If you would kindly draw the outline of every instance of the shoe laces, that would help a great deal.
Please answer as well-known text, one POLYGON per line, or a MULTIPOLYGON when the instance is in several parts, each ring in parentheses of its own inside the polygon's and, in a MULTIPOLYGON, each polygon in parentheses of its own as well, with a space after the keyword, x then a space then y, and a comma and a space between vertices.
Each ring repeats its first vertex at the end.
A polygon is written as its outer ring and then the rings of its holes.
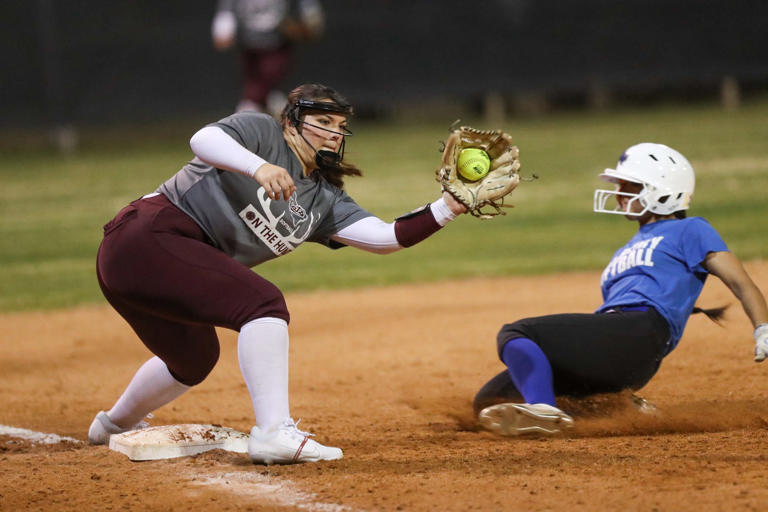
POLYGON ((292 418, 288 417, 282 424, 280 428, 285 430, 295 437, 300 438, 312 437, 315 435, 310 433, 302 431, 298 429, 298 424, 300 423, 301 419, 295 422, 292 418))
POLYGON ((144 429, 149 427, 150 425, 148 421, 146 421, 146 420, 154 418, 154 414, 150 413, 145 417, 145 420, 143 420, 136 424, 133 428, 133 430, 144 429))

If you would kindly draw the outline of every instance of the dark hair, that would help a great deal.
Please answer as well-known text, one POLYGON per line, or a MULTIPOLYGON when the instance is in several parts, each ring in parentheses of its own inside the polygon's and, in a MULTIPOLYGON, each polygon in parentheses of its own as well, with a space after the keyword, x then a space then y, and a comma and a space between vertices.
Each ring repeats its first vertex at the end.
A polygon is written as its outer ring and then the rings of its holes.
MULTIPOLYGON (((338 106, 340 111, 348 112, 347 116, 352 114, 352 108, 350 103, 339 93, 330 87, 320 84, 302 84, 295 88, 289 93, 286 105, 281 114, 281 122, 284 127, 290 125, 292 116, 300 116, 299 100, 325 100, 338 106)), ((330 166, 326 165, 319 167, 317 171, 325 180, 338 188, 343 189, 343 176, 362 176, 362 171, 353 164, 343 160, 338 163, 330 166)))
POLYGON ((692 314, 704 313, 709 319, 718 324, 721 325, 721 321, 723 318, 725 312, 730 305, 723 306, 714 308, 707 308, 693 307, 692 314))
POLYGON ((674 215, 676 219, 685 219, 686 217, 686 210, 680 210, 673 212, 673 216, 674 215))

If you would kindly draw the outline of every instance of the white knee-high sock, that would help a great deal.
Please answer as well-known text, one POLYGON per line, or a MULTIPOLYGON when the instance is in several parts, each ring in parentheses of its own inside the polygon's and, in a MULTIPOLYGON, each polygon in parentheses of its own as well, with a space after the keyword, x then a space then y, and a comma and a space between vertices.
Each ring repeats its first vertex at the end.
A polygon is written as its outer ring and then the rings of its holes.
POLYGON ((114 424, 123 428, 131 427, 137 424, 150 413, 177 398, 192 387, 178 382, 170 373, 165 363, 157 357, 152 357, 140 367, 126 389, 107 415, 114 424))
POLYGON ((263 430, 269 430, 277 426, 290 416, 288 388, 289 384, 289 339, 287 322, 278 318, 266 317, 250 321, 241 328, 238 340, 238 355, 240 368, 251 397, 256 423, 263 430))

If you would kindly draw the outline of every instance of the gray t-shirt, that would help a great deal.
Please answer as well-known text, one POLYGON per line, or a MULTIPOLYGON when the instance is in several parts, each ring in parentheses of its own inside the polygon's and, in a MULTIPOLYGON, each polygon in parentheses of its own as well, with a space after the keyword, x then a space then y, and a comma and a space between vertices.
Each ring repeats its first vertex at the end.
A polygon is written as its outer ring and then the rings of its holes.
POLYGON ((358 205, 343 191, 327 182, 316 173, 310 177, 304 176, 301 164, 283 137, 281 126, 270 116, 253 112, 240 112, 211 125, 222 129, 244 147, 270 163, 287 169, 294 181, 296 192, 287 200, 272 200, 255 179, 235 172, 218 169, 195 158, 157 189, 198 223, 218 248, 242 263, 250 267, 290 252, 304 241, 318 242, 332 248, 341 247, 329 239, 333 234, 359 220, 373 215, 358 205))

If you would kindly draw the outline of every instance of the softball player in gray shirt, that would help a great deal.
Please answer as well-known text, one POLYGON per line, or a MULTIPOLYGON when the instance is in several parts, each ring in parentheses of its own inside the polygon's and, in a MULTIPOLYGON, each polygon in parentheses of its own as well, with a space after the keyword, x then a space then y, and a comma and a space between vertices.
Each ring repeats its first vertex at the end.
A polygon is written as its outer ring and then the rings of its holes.
POLYGON ((265 114, 241 112, 200 129, 189 142, 196 157, 154 192, 125 206, 105 227, 97 258, 97 276, 105 297, 154 355, 138 371, 111 409, 97 413, 88 433, 90 444, 107 444, 110 435, 142 427, 146 416, 204 380, 216 363, 220 352, 215 326, 238 330, 238 359, 254 408, 255 426, 251 429, 248 452, 254 463, 290 463, 339 459, 343 450, 319 444, 297 428, 289 412, 288 375, 289 312, 280 289, 248 268, 292 251, 307 240, 335 248, 350 246, 376 253, 389 253, 421 242, 466 209, 449 194, 388 224, 357 205, 343 190, 343 178, 362 174, 343 158, 348 118, 353 113, 350 104, 333 89, 319 84, 304 84, 291 92, 279 123, 265 114))

